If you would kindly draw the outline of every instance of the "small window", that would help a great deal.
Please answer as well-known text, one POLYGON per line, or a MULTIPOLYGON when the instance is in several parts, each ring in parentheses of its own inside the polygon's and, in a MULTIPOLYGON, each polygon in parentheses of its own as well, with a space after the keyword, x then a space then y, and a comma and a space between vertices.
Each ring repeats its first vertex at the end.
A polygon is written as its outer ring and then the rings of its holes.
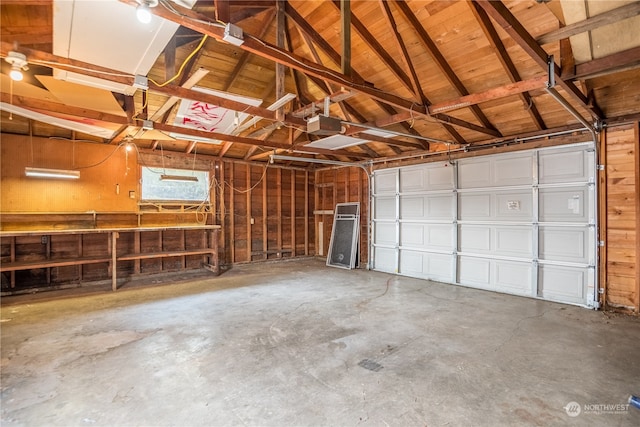
POLYGON ((141 199, 145 201, 180 201, 209 202, 209 171, 162 168, 158 168, 142 167, 142 172, 141 199))

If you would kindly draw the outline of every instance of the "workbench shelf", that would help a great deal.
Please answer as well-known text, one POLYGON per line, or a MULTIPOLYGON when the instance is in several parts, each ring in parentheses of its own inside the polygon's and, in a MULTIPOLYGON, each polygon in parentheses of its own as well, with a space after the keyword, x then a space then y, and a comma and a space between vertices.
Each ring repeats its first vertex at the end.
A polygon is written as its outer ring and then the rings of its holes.
POLYGON ((65 283, 78 283, 87 281, 111 279, 113 291, 117 290, 117 279, 142 274, 185 270, 205 267, 216 274, 220 272, 218 256, 218 225, 191 225, 181 226, 131 227, 0 231, 0 272, 2 276, 2 294, 21 293, 31 288, 57 287, 65 283))

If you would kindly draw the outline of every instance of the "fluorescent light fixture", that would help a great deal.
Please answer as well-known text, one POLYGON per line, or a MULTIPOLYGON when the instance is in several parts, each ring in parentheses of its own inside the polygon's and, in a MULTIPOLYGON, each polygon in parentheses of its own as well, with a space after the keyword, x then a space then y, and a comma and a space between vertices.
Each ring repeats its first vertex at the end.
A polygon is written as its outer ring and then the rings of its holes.
POLYGON ((340 149, 356 145, 363 144, 369 142, 365 139, 357 138, 338 134, 321 139, 310 143, 305 145, 305 147, 311 147, 327 149, 332 150, 340 149))
POLYGON ((224 33, 223 40, 231 44, 238 46, 242 45, 244 43, 243 36, 243 30, 239 27, 231 23, 227 23, 225 27, 224 33))
POLYGON ((199 181, 198 177, 194 176, 172 175, 166 175, 162 174, 160 178, 161 181, 182 181, 193 182, 197 182, 199 181))
POLYGON ((25 167, 25 174, 27 177, 46 178, 69 179, 80 179, 80 171, 76 170, 69 170, 53 169, 43 168, 25 167))

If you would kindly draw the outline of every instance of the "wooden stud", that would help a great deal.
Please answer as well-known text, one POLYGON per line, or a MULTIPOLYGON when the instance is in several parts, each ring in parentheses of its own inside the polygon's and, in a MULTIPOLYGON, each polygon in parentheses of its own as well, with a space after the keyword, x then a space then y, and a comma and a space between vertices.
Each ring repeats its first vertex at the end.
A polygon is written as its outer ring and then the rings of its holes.
POLYGON ((111 251, 111 265, 112 287, 112 291, 117 291, 117 266, 116 268, 117 250, 116 251, 117 244, 118 232, 111 232, 111 243, 110 247, 111 251))
MULTIPOLYGON (((138 230, 134 234, 134 253, 138 254, 139 253, 141 252, 141 234, 138 230)), ((140 274, 141 272, 141 263, 140 259, 136 259, 135 261, 134 259, 134 274, 140 274)))
POLYGON ((304 252, 305 256, 309 256, 309 172, 305 170, 304 192, 305 190, 304 213, 304 252))
MULTIPOLYGON (((11 262, 15 262, 16 258, 16 238, 11 236, 10 241, 10 260, 11 262)), ((11 288, 15 288, 16 280, 15 275, 15 271, 11 271, 10 284, 11 288)))
POLYGON ((231 263, 235 263, 236 259, 235 254, 235 237, 236 233, 235 226, 235 208, 234 204, 235 196, 233 188, 234 177, 234 164, 232 161, 229 165, 230 168, 229 175, 231 182, 231 187, 229 188, 230 210, 229 208, 230 216, 230 236, 231 258, 231 263))
POLYGON ((291 218, 291 249, 292 251, 291 256, 294 257, 296 256, 296 220, 295 201, 295 197, 296 181, 295 183, 296 175, 296 171, 291 169, 291 196, 290 194, 291 202, 290 210, 291 218))
POLYGON ((267 171, 265 171, 262 183, 262 225, 263 231, 262 235, 263 247, 264 259, 266 260, 268 257, 267 250, 268 252, 268 215, 267 190, 267 186, 268 176, 267 171))
MULTIPOLYGON (((84 235, 81 234, 77 235, 78 258, 82 258, 83 256, 83 236, 84 235)), ((78 264, 78 279, 81 283, 82 282, 83 276, 83 264, 78 264)))
MULTIPOLYGON (((608 241, 607 230, 608 217, 607 212, 608 208, 607 189, 607 169, 606 167, 601 171, 599 171, 598 184, 598 198, 599 232, 597 238, 598 242, 603 241, 605 246, 598 246, 599 252, 599 271, 598 280, 599 286, 602 290, 601 299, 602 309, 607 309, 607 291, 608 283, 607 260, 607 251, 609 243, 608 241)), ((607 165, 607 131, 601 133, 598 156, 600 165, 607 165)))
POLYGON ((246 247, 247 257, 246 261, 252 261, 252 212, 251 197, 252 191, 250 190, 251 186, 251 166, 247 164, 246 169, 246 247))
POLYGON ((278 257, 282 257, 283 244, 282 239, 282 169, 278 167, 276 181, 277 179, 276 188, 277 191, 276 196, 276 203, 277 225, 277 241, 278 257))
POLYGON ((636 223, 635 232, 636 236, 635 261, 636 281, 635 298, 635 313, 640 314, 640 125, 638 121, 634 125, 634 146, 635 160, 634 164, 635 176, 635 197, 636 219, 636 223))

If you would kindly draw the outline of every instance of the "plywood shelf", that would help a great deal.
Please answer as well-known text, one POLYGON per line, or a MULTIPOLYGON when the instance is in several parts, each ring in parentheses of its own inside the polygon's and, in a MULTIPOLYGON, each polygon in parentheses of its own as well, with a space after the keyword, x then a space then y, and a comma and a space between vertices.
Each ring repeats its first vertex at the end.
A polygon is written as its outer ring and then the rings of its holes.
POLYGON ((51 259, 28 261, 21 261, 9 262, 0 264, 0 272, 6 272, 31 269, 35 269, 79 265, 98 263, 105 263, 110 261, 110 258, 97 256, 98 257, 84 257, 69 259, 51 259))
MULTIPOLYGON (((82 281, 82 265, 106 263, 101 277, 111 277, 113 290, 117 290, 118 262, 133 261, 133 274, 141 274, 141 260, 148 260, 177 257, 181 257, 180 269, 188 268, 187 257, 202 255, 202 266, 219 275, 218 242, 219 225, 188 225, 186 226, 121 227, 65 229, 39 229, 0 231, 0 239, 4 261, 0 265, 0 272, 10 274, 9 284, 11 290, 16 289, 16 271, 23 271, 45 269, 47 285, 51 285, 52 269, 59 267, 80 266, 75 280, 82 281), (153 242, 158 250, 146 250, 143 242, 153 242), (52 238, 60 253, 65 255, 56 256, 56 251, 52 250, 52 238), (187 240, 190 246, 200 243, 197 247, 187 247, 187 240), (119 256, 118 251, 125 252, 119 256), (119 239, 124 240, 120 245, 119 239), (174 249, 161 249, 166 247, 174 249)), ((159 270, 163 271, 162 263, 159 270)))

